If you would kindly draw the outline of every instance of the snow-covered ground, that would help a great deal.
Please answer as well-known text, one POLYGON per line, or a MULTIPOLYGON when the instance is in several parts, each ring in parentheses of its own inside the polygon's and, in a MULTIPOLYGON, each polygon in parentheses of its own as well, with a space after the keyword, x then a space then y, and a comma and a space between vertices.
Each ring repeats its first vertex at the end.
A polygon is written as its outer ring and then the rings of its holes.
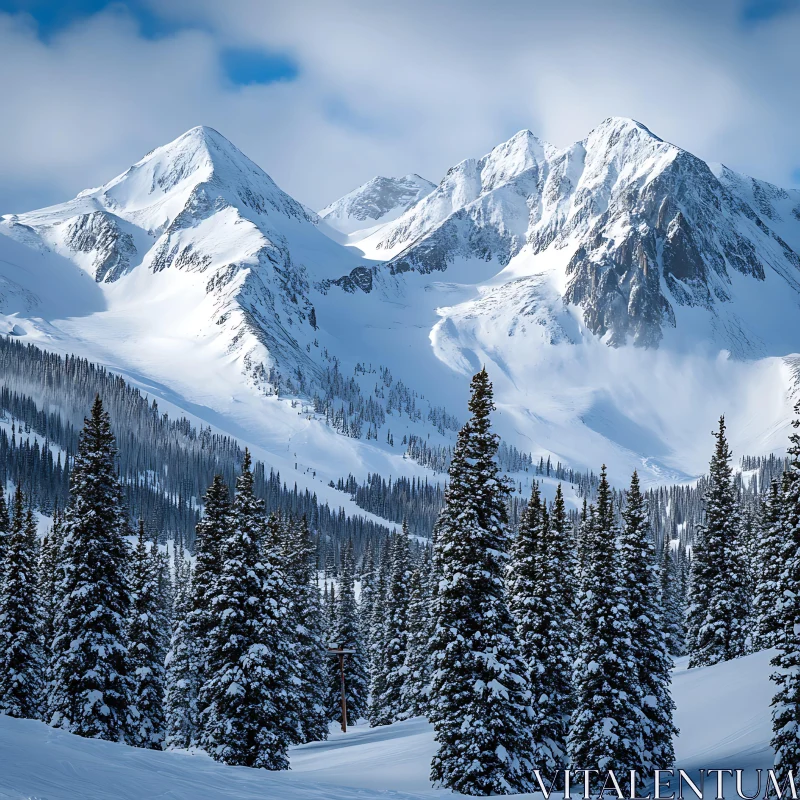
MULTIPOLYGON (((421 718, 374 729, 358 726, 343 734, 335 729, 328 741, 295 748, 291 755, 291 771, 280 773, 222 766, 200 753, 146 751, 112 743, 82 739, 47 727, 44 723, 0 717, 0 798, 15 800, 218 800, 365 800, 376 798, 407 800, 453 796, 450 792, 432 789, 428 780, 429 763, 435 748, 431 726, 421 718)), ((673 692, 678 706, 676 721, 681 730, 676 746, 678 766, 697 776, 699 769, 746 769, 745 791, 754 794, 755 768, 769 769, 773 758, 769 744, 771 729, 769 703, 774 690, 769 680, 771 650, 712 667, 687 671, 683 659, 675 670, 673 692)), ((732 780, 726 778, 725 797, 736 797, 732 780)))

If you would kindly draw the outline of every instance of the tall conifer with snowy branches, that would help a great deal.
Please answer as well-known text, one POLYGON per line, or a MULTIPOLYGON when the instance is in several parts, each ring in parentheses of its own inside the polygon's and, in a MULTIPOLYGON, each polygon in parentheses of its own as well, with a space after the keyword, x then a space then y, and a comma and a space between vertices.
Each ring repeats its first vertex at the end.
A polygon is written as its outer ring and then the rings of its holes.
POLYGON ((634 769, 642 773, 644 765, 641 715, 641 689, 632 641, 632 628, 626 583, 618 549, 619 533, 614 511, 611 489, 603 466, 597 493, 597 505, 590 508, 584 530, 584 577, 579 609, 581 631, 579 652, 574 672, 575 702, 567 743, 572 768, 624 771, 634 769))
POLYGON ((182 542, 178 540, 173 548, 173 566, 174 582, 171 639, 165 662, 165 749, 187 749, 196 741, 198 716, 197 675, 199 668, 198 647, 189 623, 189 615, 191 608, 191 565, 184 555, 182 542))
MULTIPOLYGON (((783 507, 783 526, 786 536, 782 550, 783 562, 780 597, 774 621, 778 628, 774 633, 778 652, 770 663, 779 670, 770 677, 776 683, 777 691, 772 701, 773 735, 771 745, 775 754, 774 766, 782 783, 791 770, 796 778, 800 773, 800 634, 800 524, 800 418, 796 417, 792 422, 793 427, 787 451, 788 466, 784 476, 783 507)), ((800 415, 800 402, 795 407, 795 413, 800 415)))
POLYGON ((409 586, 408 627, 408 640, 404 664, 405 680, 402 690, 404 710, 411 716, 427 715, 430 698, 429 692, 430 674, 429 642, 431 635, 431 568, 429 556, 423 557, 412 573, 409 586))
POLYGON ((674 703, 671 696, 671 680, 672 660, 668 652, 661 603, 661 578, 645 501, 640 489, 638 474, 634 471, 622 514, 624 522, 621 538, 622 577, 627 593, 627 601, 632 627, 633 656, 637 667, 641 701, 643 745, 643 771, 648 775, 657 769, 668 769, 673 766, 675 757, 673 739, 678 732, 673 722, 674 703))
POLYGON ((299 684, 297 688, 297 703, 299 715, 299 742, 307 742, 327 739, 328 732, 328 716, 326 704, 327 655, 327 645, 320 593, 316 581, 316 569, 315 548, 306 520, 304 516, 298 520, 289 520, 284 529, 285 537, 283 552, 284 564, 287 577, 287 591, 292 604, 291 611, 297 645, 296 661, 299 673, 299 684))
POLYGON ((718 432, 714 433, 716 448, 710 464, 709 481, 704 500, 705 506, 703 523, 696 530, 692 556, 689 603, 687 614, 687 647, 690 658, 688 667, 709 666, 744 654, 748 612, 744 583, 745 566, 742 560, 740 537, 740 521, 735 488, 732 480, 731 455, 726 438, 724 417, 720 417, 718 432))
POLYGON ((410 564, 409 534, 407 525, 404 521, 401 531, 392 537, 390 574, 385 596, 384 626, 383 635, 384 666, 383 687, 381 694, 373 699, 375 719, 372 724, 389 724, 407 716, 403 700, 403 687, 406 680, 405 661, 408 643, 408 608, 411 573, 410 564))
POLYGON ((98 395, 82 430, 71 476, 70 498, 64 517, 64 536, 60 557, 59 604, 55 618, 48 706, 48 714, 51 724, 82 736, 119 741, 128 739, 136 715, 128 657, 127 622, 130 600, 127 572, 130 551, 124 538, 125 527, 121 491, 115 467, 116 450, 109 417, 98 395))
POLYGON ((786 561, 784 552, 788 536, 784 522, 784 503, 779 482, 776 478, 771 484, 763 504, 757 554, 757 582, 753 607, 755 623, 754 638, 754 649, 763 649, 775 646, 782 637, 783 631, 781 615, 781 606, 783 598, 783 577, 786 561))
POLYGON ((132 559, 131 582, 131 618, 128 632, 131 672, 134 682, 133 694, 138 713, 131 735, 131 743, 143 748, 161 749, 164 739, 164 669, 163 630, 165 622, 159 589, 159 563, 156 545, 151 553, 148 548, 143 520, 139 520, 137 543, 132 559))
POLYGON ((439 578, 435 603, 436 625, 432 641, 432 699, 430 713, 438 749, 431 766, 431 779, 438 784, 466 794, 481 795, 526 791, 532 788, 531 739, 532 708, 527 671, 520 655, 513 618, 509 610, 503 578, 507 559, 507 489, 494 458, 499 443, 490 428, 490 413, 494 408, 491 383, 484 368, 471 379, 470 419, 459 433, 449 472, 449 484, 436 535, 436 567, 439 578))
POLYGON ((17 485, 14 500, 13 515, 5 541, 4 563, 0 564, 0 713, 23 718, 41 718, 42 708, 45 666, 41 635, 37 579, 37 543, 34 532, 30 532, 21 486, 17 485))
POLYGON ((237 481, 235 498, 231 511, 231 525, 220 544, 220 571, 212 597, 205 678, 199 697, 203 718, 201 744, 217 760, 227 764, 279 770, 288 768, 287 748, 289 743, 278 715, 281 702, 280 693, 287 689, 282 680, 286 669, 275 661, 279 649, 275 641, 274 609, 268 609, 271 593, 267 585, 272 580, 262 560, 261 545, 265 525, 263 505, 254 495, 250 453, 245 451, 241 474, 237 481))
POLYGON ((682 557, 682 544, 677 540, 677 547, 673 547, 673 540, 665 533, 660 565, 661 571, 661 587, 662 611, 668 652, 673 656, 682 656, 685 652, 685 620, 686 612, 685 593, 682 557))

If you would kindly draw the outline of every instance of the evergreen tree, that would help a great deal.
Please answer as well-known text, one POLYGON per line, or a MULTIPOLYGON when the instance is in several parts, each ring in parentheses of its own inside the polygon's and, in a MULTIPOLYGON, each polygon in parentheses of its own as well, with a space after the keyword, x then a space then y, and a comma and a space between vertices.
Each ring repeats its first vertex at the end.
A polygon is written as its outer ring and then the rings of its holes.
POLYGON ((191 566, 185 557, 181 543, 176 543, 173 553, 175 584, 172 617, 172 630, 169 649, 165 661, 165 749, 187 749, 194 743, 197 731, 196 727, 198 719, 197 699, 198 647, 188 620, 192 601, 191 566))
POLYGON ((682 656, 685 651, 685 618, 686 612, 684 580, 681 571, 683 567, 681 558, 682 546, 679 540, 672 540, 665 536, 661 562, 661 590, 664 625, 668 652, 675 657, 682 656), (677 541, 677 548, 673 549, 673 541, 677 541))
POLYGON ((315 548, 305 516, 299 520, 293 520, 285 526, 286 538, 284 552, 289 596, 292 600, 292 616, 297 644, 297 659, 300 669, 298 696, 300 732, 298 739, 301 743, 326 739, 328 734, 328 710, 326 706, 326 690, 328 654, 320 592, 316 582, 316 569, 315 548))
POLYGON ((49 662, 53 642, 55 617, 58 604, 57 593, 59 578, 59 561, 63 537, 62 517, 57 505, 54 511, 52 527, 42 540, 39 572, 39 591, 40 607, 42 618, 42 637, 46 662, 49 662))
POLYGON ((204 717, 201 743, 216 760, 227 764, 273 769, 286 769, 288 741, 278 715, 282 696, 287 688, 283 680, 285 669, 275 661, 280 651, 276 646, 274 616, 279 610, 268 607, 273 597, 268 585, 273 579, 262 561, 261 542, 264 535, 264 516, 262 504, 254 497, 250 455, 246 451, 231 513, 232 527, 219 547, 221 568, 211 608, 211 628, 209 632, 205 681, 200 691, 200 708, 204 717))
MULTIPOLYGON (((779 670, 770 677, 778 688, 772 702, 773 735, 771 743, 775 756, 774 762, 776 773, 781 783, 786 780, 790 771, 796 776, 800 773, 800 637, 798 633, 800 629, 800 419, 796 418, 792 421, 793 429, 787 450, 788 466, 785 475, 783 498, 783 524, 786 534, 783 550, 784 570, 781 579, 781 591, 775 620, 780 624, 775 634, 778 653, 770 663, 779 670)), ((796 414, 800 414, 800 403, 794 407, 796 414)))
POLYGON ((391 540, 387 540, 381 549, 375 583, 373 605, 370 617, 370 650, 368 655, 369 693, 368 718, 371 726, 384 725, 383 707, 380 701, 386 687, 387 661, 386 653, 387 611, 387 598, 391 566, 391 540))
POLYGON ((642 695, 632 643, 632 626, 627 591, 618 549, 618 533, 611 492, 603 465, 597 496, 597 506, 591 508, 584 530, 584 580, 580 606, 581 642, 574 673, 575 701, 567 743, 572 768, 624 771, 634 769, 643 774, 642 720, 640 714, 642 695))
POLYGON ((429 644, 432 631, 430 578, 431 572, 429 559, 423 559, 412 573, 409 585, 408 628, 408 639, 404 664, 405 680, 403 687, 403 708, 407 711, 409 716, 422 716, 428 713, 430 673, 429 644))
POLYGON ((40 718, 42 710, 42 695, 44 683, 44 662, 39 625, 39 610, 37 600, 36 539, 31 534, 25 512, 21 487, 17 485, 14 501, 14 513, 5 544, 5 560, 0 578, 0 712, 13 717, 40 718))
POLYGON ((390 575, 385 598, 385 609, 383 639, 385 673, 383 690, 375 703, 379 709, 376 715, 379 724, 390 724, 407 716, 403 701, 403 688, 406 678, 405 663, 408 641, 408 619, 409 587, 411 575, 410 564, 409 534, 407 524, 404 522, 400 533, 394 535, 392 542, 390 575))
POLYGON ((571 704, 572 635, 574 610, 571 606, 571 595, 564 591, 564 585, 571 585, 572 551, 571 533, 566 530, 566 514, 560 484, 557 489, 552 519, 539 495, 538 485, 534 482, 530 501, 520 522, 519 530, 511 549, 508 582, 511 608, 515 618, 523 657, 529 669, 534 704, 533 747, 535 763, 550 774, 565 766, 568 710, 571 704))
POLYGON ((754 603, 754 616, 755 620, 754 643, 755 649, 767 649, 776 645, 782 633, 781 606, 783 591, 782 581, 785 564, 785 546, 788 538, 784 523, 783 500, 778 480, 774 479, 771 483, 766 500, 762 506, 761 533, 757 555, 757 582, 754 603))
POLYGON ((294 602, 296 591, 291 582, 290 568, 293 562, 289 550, 295 543, 289 544, 288 520, 282 520, 278 513, 272 513, 268 519, 261 542, 261 560, 265 577, 264 590, 267 603, 264 610, 264 620, 270 637, 269 642, 273 657, 269 663, 274 672, 276 689, 274 697, 276 709, 276 718, 283 737, 291 745, 302 743, 304 737, 302 716, 304 709, 302 694, 303 669, 299 650, 298 629, 294 613, 294 602))
POLYGON ((139 747, 161 750, 164 737, 164 656, 162 631, 164 624, 159 587, 158 561, 156 556, 148 551, 144 523, 140 519, 137 543, 133 556, 131 583, 131 619, 128 633, 131 671, 134 681, 134 697, 138 713, 134 729, 131 733, 131 743, 139 747))
POLYGON ((730 462, 731 454, 726 440, 724 417, 720 417, 719 431, 713 435, 717 442, 711 463, 708 486, 706 491, 704 521, 696 530, 692 559, 689 606, 687 613, 689 667, 709 666, 744 654, 748 611, 743 577, 745 572, 739 539, 740 523, 730 462))
POLYGON ((10 519, 7 505, 4 494, 4 489, 0 487, 0 570, 2 570, 6 559, 7 544, 10 533, 10 519))
MULTIPOLYGON (((218 593, 218 584, 222 571, 221 550, 222 544, 230 535, 232 526, 229 487, 218 473, 213 479, 204 497, 204 514, 195 529, 195 562, 191 580, 191 588, 185 624, 188 638, 184 644, 183 632, 177 629, 173 635, 177 635, 175 657, 180 662, 175 667, 188 683, 180 687, 179 694, 185 706, 186 717, 180 722, 179 730, 189 730, 189 740, 194 744, 202 739, 202 727, 205 718, 200 714, 199 691, 207 678, 206 669, 212 658, 210 636, 217 619, 218 610, 213 607, 218 593)), ((174 746, 189 746, 184 744, 174 746)))
POLYGON ((118 741, 127 739, 135 714, 132 680, 129 673, 126 628, 130 599, 126 575, 129 553, 124 537, 124 521, 120 488, 115 469, 115 445, 109 417, 98 395, 85 423, 71 475, 70 500, 65 513, 59 584, 57 590, 59 605, 55 616, 51 679, 47 709, 52 724, 82 736, 118 741))
MULTIPOLYGON (((330 632, 330 641, 346 649, 354 649, 354 653, 345 655, 344 660, 348 726, 354 724, 367 713, 368 676, 366 665, 366 658, 359 635, 358 612, 355 599, 354 584, 354 569, 352 545, 348 544, 343 551, 339 573, 340 577, 339 591, 336 596, 334 622, 330 632)), ((340 688, 340 672, 338 659, 329 656, 328 663, 329 711, 331 719, 341 719, 340 688)))
POLYGON ((678 732, 673 722, 674 703, 670 695, 672 660, 667 650, 661 602, 661 581, 645 501, 640 489, 638 475, 634 470, 623 514, 624 526, 621 538, 623 580, 626 584, 628 605, 632 626, 633 656, 638 669, 638 682, 640 686, 643 742, 644 774, 649 775, 656 769, 671 769, 675 758, 673 738, 678 732))
POLYGON ((432 762, 431 777, 435 783, 462 793, 480 795, 531 790, 532 765, 530 759, 532 710, 527 671, 519 653, 514 624, 507 602, 503 578, 506 566, 507 534, 506 487, 494 458, 499 443, 490 428, 490 412, 494 409, 491 384, 484 368, 471 381, 470 418, 459 434, 451 462, 446 500, 437 526, 435 560, 439 577, 435 602, 436 625, 431 643, 433 672, 430 716, 439 748, 432 762))

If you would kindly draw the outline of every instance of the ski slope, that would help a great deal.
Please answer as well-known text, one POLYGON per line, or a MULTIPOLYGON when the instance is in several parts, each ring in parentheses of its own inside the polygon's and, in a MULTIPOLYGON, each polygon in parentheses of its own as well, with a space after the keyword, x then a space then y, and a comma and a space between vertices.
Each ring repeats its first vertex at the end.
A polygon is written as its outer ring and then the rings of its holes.
MULTIPOLYGON (((0 717, 0 798, 14 800, 255 800, 368 800, 372 799, 413 800, 454 796, 452 792, 433 789, 428 782, 429 762, 436 748, 431 727, 422 717, 375 729, 360 725, 344 734, 334 730, 329 740, 292 749, 290 772, 276 773, 219 765, 202 753, 147 751, 112 743, 84 739, 52 729, 40 722, 0 717)), ((773 761, 769 743, 771 731, 769 703, 774 689, 769 680, 771 650, 708 668, 686 671, 684 659, 680 660, 674 674, 674 695, 678 708, 675 720, 682 732, 676 743, 678 766, 696 775, 700 769, 746 769, 753 780, 755 768, 769 769, 773 761)), ((736 797, 732 784, 726 784, 725 797, 736 797)), ((754 794, 754 782, 745 781, 745 790, 754 794)))

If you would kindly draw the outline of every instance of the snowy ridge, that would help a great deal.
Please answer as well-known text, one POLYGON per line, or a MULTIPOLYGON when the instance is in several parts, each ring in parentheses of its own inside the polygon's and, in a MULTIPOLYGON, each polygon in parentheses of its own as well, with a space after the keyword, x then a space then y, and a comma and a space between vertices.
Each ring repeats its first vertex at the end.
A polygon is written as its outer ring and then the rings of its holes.
POLYGON ((348 235, 359 233, 363 236, 377 227, 392 221, 433 191, 437 187, 432 183, 414 173, 400 178, 375 177, 363 185, 322 209, 319 213, 319 218, 336 230, 348 235))
POLYGON ((800 195, 704 162, 629 119, 611 118, 578 143, 560 150, 524 130, 483 156, 455 164, 436 188, 417 176, 372 180, 316 215, 293 199, 218 132, 200 127, 153 151, 115 179, 64 204, 0 219, 0 306, 4 329, 61 352, 75 352, 111 367, 190 412, 207 407, 206 421, 246 435, 275 456, 332 479, 351 473, 409 474, 403 439, 415 435, 433 447, 452 445, 455 433, 435 421, 461 415, 469 376, 486 363, 496 388, 498 428, 505 441, 527 452, 583 470, 607 462, 612 480, 624 482, 636 466, 646 484, 689 479, 705 470, 710 426, 720 413, 727 413, 735 452, 755 454, 783 448, 800 339, 800 195), (347 462, 329 472, 343 451, 347 462))

